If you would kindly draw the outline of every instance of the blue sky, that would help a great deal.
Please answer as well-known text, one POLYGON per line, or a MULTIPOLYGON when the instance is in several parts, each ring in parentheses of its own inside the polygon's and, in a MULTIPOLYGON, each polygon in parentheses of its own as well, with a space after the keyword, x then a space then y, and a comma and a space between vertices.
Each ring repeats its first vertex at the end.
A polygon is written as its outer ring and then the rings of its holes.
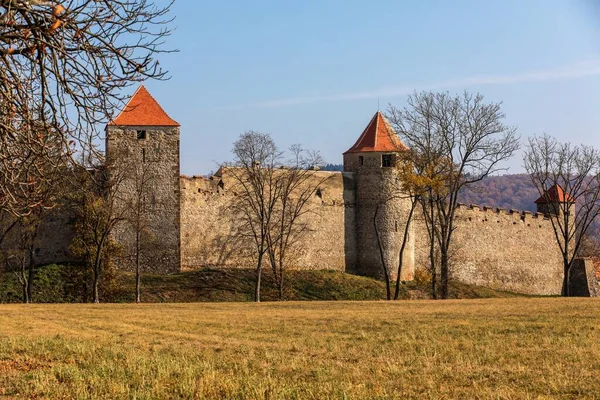
MULTIPOLYGON (((270 133, 282 149, 296 142, 320 151, 329 163, 342 163, 342 153, 354 143, 380 104, 384 110, 388 103, 401 107, 412 90, 459 91, 481 92, 489 101, 502 101, 508 124, 517 126, 523 138, 545 132, 564 140, 600 146, 600 7, 591 0, 553 1, 351 1, 202 1, 178 0, 173 8, 176 30, 166 44, 180 52, 161 57, 161 64, 170 71, 172 78, 169 82, 148 82, 147 87, 171 116, 182 124, 181 139, 182 174, 201 175, 216 169, 216 162, 231 160, 231 145, 243 131, 256 130, 270 133)), ((521 172, 521 160, 519 155, 505 165, 513 172, 521 172)))

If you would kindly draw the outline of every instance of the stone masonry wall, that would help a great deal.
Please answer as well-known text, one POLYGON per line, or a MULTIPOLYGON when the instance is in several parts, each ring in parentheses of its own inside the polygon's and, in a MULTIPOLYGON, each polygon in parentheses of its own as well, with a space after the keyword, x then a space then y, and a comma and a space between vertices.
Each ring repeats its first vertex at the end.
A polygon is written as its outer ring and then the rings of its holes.
POLYGON ((133 226, 136 200, 136 190, 143 186, 143 204, 145 208, 141 239, 143 272, 164 273, 180 272, 180 220, 179 127, 162 127, 130 126, 124 127, 108 126, 106 146, 107 160, 124 171, 124 179, 119 185, 119 208, 127 208, 125 215, 129 220, 121 222, 114 228, 113 237, 123 248, 122 256, 118 261, 118 267, 127 270, 133 269, 136 231, 133 226), (137 139, 137 130, 146 131, 146 139, 137 139), (140 181, 143 176, 147 177, 147 183, 140 187, 140 181))
MULTIPOLYGON (((357 269, 349 272, 377 278, 383 278, 383 269, 374 222, 375 213, 377 212, 377 224, 385 262, 390 278, 395 279, 397 275, 398 265, 398 259, 411 204, 410 198, 400 192, 400 186, 395 168, 382 168, 382 154, 390 153, 369 152, 367 153, 348 153, 344 155, 344 170, 355 172, 356 190, 356 232, 358 249, 358 258, 357 269)), ((415 237, 411 223, 404 253, 401 280, 405 281, 412 280, 414 276, 414 251, 415 237)))
MULTIPOLYGON (((460 205, 457 210, 455 230, 451 252, 451 278, 470 284, 484 286, 496 289, 531 294, 556 295, 560 294, 562 285, 562 258, 555 239, 551 221, 542 214, 522 213, 513 210, 509 211, 487 207, 469 206, 460 205)), ((426 230, 422 217, 415 220, 415 228, 417 239, 415 254, 417 268, 425 268, 428 264, 428 242, 426 230)))
MULTIPOLYGON (((38 228, 38 233, 35 240, 34 261, 35 265, 44 265, 58 263, 67 263, 75 260, 69 249, 74 235, 74 224, 76 216, 69 208, 60 205, 48 211, 46 216, 38 228)), ((2 256, 7 256, 16 255, 20 248, 19 244, 20 230, 17 225, 7 235, 0 246, 0 252, 2 256)), ((0 232, 4 232, 4 228, 10 223, 9 218, 4 218, 0 223, 0 232)), ((4 262, 1 258, 0 256, 0 262, 4 262)), ((0 264, 0 269, 4 266, 0 264)))
MULTIPOLYGON (((222 175, 209 178, 195 177, 181 177, 181 214, 182 270, 187 270, 210 266, 255 268, 255 256, 251 238, 238 235, 241 218, 233 213, 231 207, 236 195, 235 180, 225 171, 222 175)), ((331 269, 344 271, 355 264, 356 248, 354 233, 354 205, 353 174, 348 174, 316 171, 311 173, 312 182, 320 183, 308 206, 311 211, 305 216, 310 230, 297 248, 290 268, 313 269, 331 269)))

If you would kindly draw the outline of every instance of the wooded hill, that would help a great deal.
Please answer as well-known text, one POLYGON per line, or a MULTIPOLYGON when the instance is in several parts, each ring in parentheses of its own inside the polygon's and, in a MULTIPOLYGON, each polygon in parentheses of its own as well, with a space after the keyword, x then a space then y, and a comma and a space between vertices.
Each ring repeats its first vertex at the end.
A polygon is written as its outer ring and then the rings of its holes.
MULTIPOLYGON (((460 202, 467 204, 473 204, 483 206, 500 207, 522 211, 536 211, 534 201, 540 196, 527 174, 509 174, 498 176, 491 176, 484 179, 480 182, 471 186, 468 190, 463 193, 461 197, 460 202)), ((321 169, 328 171, 343 171, 343 165, 339 164, 328 164, 321 169)))

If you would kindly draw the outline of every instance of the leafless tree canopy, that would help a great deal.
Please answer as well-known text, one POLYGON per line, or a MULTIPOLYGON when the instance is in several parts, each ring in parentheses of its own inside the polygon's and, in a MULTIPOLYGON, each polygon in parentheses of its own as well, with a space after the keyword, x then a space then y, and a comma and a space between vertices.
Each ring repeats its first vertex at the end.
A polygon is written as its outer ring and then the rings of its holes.
POLYGON ((311 180, 312 175, 308 167, 322 164, 320 154, 302 149, 299 145, 292 146, 290 160, 286 160, 283 152, 279 150, 270 135, 254 131, 250 131, 241 135, 234 145, 234 162, 229 171, 235 182, 238 193, 232 211, 242 216, 243 223, 238 233, 250 238, 254 245, 256 257, 255 301, 260 301, 260 295, 263 259, 268 258, 282 298, 284 275, 293 248, 307 231, 308 227, 301 222, 301 217, 309 211, 308 203, 322 180, 317 179, 311 180))
POLYGON ((314 211, 310 202, 319 186, 325 182, 327 177, 315 177, 311 171, 312 167, 323 165, 323 160, 319 153, 304 149, 301 145, 295 144, 290 147, 291 158, 286 162, 285 168, 279 170, 275 177, 275 184, 277 188, 277 202, 274 209, 274 214, 267 232, 267 245, 270 264, 278 289, 280 300, 283 300, 286 272, 291 262, 295 261, 300 244, 311 228, 303 216, 314 211))
MULTIPOLYGON (((0 208, 5 208, 18 197, 39 183, 43 173, 37 164, 58 164, 61 160, 60 155, 71 155, 72 146, 89 153, 99 124, 105 124, 116 110, 122 107, 125 87, 148 78, 163 79, 167 77, 156 57, 163 51, 164 38, 170 34, 168 13, 171 3, 161 7, 149 0, 0 0, 0 169, 0 187, 5 188, 0 194, 0 208)), ((28 207, 35 207, 39 202, 35 197, 28 203, 28 207)))
MULTIPOLYGON (((503 124, 504 116, 499 103, 486 103, 482 94, 473 95, 466 92, 461 95, 451 96, 447 93, 421 92, 409 96, 407 106, 403 109, 389 107, 389 120, 414 154, 413 163, 415 171, 423 175, 425 188, 424 193, 421 197, 424 207, 424 213, 431 239, 435 240, 440 252, 441 292, 442 299, 448 297, 449 261, 451 240, 454 229, 454 217, 460 192, 466 187, 503 168, 501 162, 511 157, 519 146, 519 138, 516 133, 516 129, 503 124)), ((435 271, 436 265, 431 258, 431 270, 435 271)), ((431 256, 435 253, 432 247, 431 256)))
POLYGON ((577 146, 570 143, 561 143, 548 135, 531 138, 524 154, 524 166, 538 192, 550 205, 547 211, 557 215, 551 219, 557 242, 563 257, 564 274, 562 295, 569 295, 569 288, 570 268, 574 259, 578 254, 585 237, 594 221, 600 213, 600 152, 592 147, 584 145, 577 146), (556 186, 560 187, 568 198, 560 199, 557 194, 551 190, 556 186))

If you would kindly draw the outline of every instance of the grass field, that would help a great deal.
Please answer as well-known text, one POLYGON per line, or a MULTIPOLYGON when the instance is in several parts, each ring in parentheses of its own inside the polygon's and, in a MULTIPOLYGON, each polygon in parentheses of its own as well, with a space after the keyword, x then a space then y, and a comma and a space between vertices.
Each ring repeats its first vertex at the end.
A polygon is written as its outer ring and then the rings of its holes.
POLYGON ((457 300, 444 301, 360 302, 221 303, 118 305, 0 305, 0 398, 139 398, 315 399, 420 398, 567 399, 600 398, 600 299, 514 298, 509 299, 457 300))

